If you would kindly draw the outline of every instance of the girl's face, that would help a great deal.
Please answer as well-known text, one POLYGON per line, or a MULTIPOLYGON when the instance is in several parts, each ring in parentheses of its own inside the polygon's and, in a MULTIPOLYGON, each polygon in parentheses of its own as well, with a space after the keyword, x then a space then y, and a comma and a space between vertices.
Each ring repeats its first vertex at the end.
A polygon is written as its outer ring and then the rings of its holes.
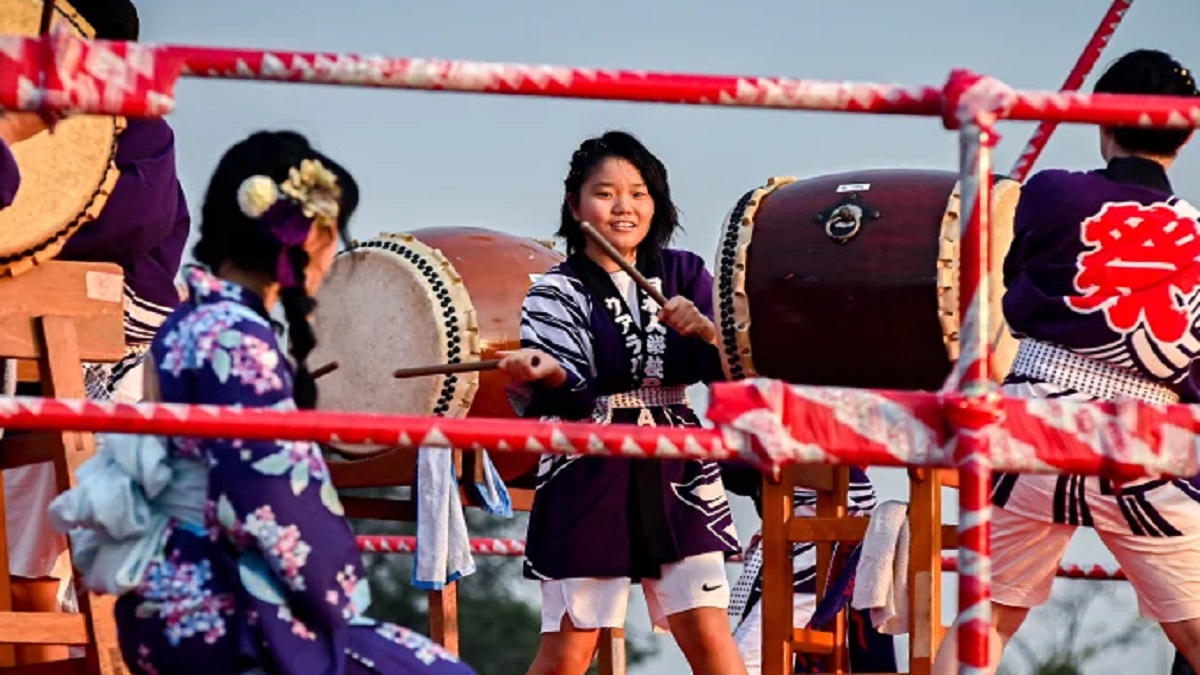
MULTIPOLYGON (((637 248, 648 235, 655 211, 654 202, 638 169, 628 161, 617 157, 608 157, 595 166, 581 187, 578 196, 570 195, 568 202, 572 215, 577 221, 589 223, 629 261, 635 260, 637 248)), ((608 256, 589 239, 584 253, 603 267, 616 269, 616 265, 608 260, 608 256)))

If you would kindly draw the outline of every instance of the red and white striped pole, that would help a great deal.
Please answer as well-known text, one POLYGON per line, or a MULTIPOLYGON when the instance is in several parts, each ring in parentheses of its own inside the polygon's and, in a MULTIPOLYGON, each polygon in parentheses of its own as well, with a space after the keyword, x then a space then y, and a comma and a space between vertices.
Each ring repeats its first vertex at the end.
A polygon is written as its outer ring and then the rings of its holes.
MULTIPOLYGON (((1059 90, 1065 92, 1072 92, 1080 89, 1132 4, 1133 0, 1114 0, 1096 30, 1080 55, 1074 67, 1059 90)), ((1057 126, 1057 122, 1043 121, 1039 125, 1010 172, 1010 178, 1023 183, 1057 126)))

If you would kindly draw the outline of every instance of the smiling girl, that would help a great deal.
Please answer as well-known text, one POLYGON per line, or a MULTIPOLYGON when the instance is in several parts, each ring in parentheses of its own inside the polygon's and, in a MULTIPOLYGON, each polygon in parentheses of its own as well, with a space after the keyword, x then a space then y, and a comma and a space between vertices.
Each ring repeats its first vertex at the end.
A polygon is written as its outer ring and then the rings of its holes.
MULTIPOLYGON (((516 411, 523 416, 658 426, 700 426, 686 396, 687 385, 722 379, 711 308, 712 279, 699 255, 666 247, 679 225, 664 165, 633 136, 619 131, 584 141, 571 158, 558 234, 566 240, 569 258, 540 278, 528 293, 522 311, 522 349, 504 358, 500 366, 514 382, 510 391, 516 411), (580 222, 588 222, 670 300, 662 308, 581 231, 580 222)), ((542 642, 530 673, 584 674, 595 651, 599 629, 624 626, 631 583, 641 582, 655 629, 672 633, 695 672, 745 674, 725 613, 730 593, 724 566, 725 554, 738 551, 738 541, 718 464, 699 460, 634 460, 624 457, 546 456, 542 458, 528 532, 525 575, 542 582, 542 642)))

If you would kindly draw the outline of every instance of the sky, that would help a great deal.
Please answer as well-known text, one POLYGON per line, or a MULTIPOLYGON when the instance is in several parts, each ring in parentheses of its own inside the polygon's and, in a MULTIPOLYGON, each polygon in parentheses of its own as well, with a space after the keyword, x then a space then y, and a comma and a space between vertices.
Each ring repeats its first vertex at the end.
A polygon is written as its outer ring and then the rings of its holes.
MULTIPOLYGON (((675 245, 700 253, 712 265, 722 219, 740 195, 775 175, 810 176, 870 168, 957 168, 957 139, 934 119, 792 111, 769 111, 189 79, 177 87, 177 109, 168 117, 176 131, 181 179, 195 215, 212 170, 223 151, 254 130, 291 128, 308 135, 318 148, 350 169, 361 186, 363 202, 352 226, 357 239, 427 227, 470 226, 547 239, 555 230, 569 156, 583 139, 612 128, 636 133, 666 163, 684 228, 675 245)), ((144 42, 339 52, 684 72, 941 85, 951 68, 966 67, 993 75, 1021 89, 1059 88, 1110 3, 1106 0, 961 0, 817 0, 736 4, 701 0, 689 2, 552 2, 547 0, 428 2, 385 0, 139 0, 144 42)), ((1089 89, 1104 64, 1124 52, 1145 47, 1168 50, 1189 67, 1200 68, 1200 6, 1193 0, 1137 0, 1086 85, 1089 89)), ((1035 167, 1094 168, 1099 161, 1095 128, 1068 124, 1059 128, 1035 167)), ((1090 673, 1167 672, 1170 656, 1160 635, 1156 634, 1088 669, 1090 673)), ((1135 601, 1127 584, 1113 584, 1113 597, 1087 614, 1091 633, 1136 617, 1135 601)), ((1200 148, 1188 147, 1171 172, 1175 189, 1193 202, 1200 197, 1200 148)), ((1035 125, 1005 122, 995 156, 998 170, 1011 167, 1035 125)), ((1079 535, 1068 553, 1068 561, 1112 562, 1094 536, 1079 535)), ((686 663, 668 639, 662 639, 660 658, 641 672, 687 673, 686 663)), ((906 499, 906 484, 896 471, 872 470, 882 499, 906 499)), ((735 503, 743 541, 758 525, 748 501, 735 503)), ((1025 633, 1044 638, 1051 618, 1045 611, 1025 633)), ((946 575, 947 623, 955 606, 953 575, 946 575)), ((645 627, 643 604, 633 603, 630 622, 645 627)), ((947 492, 946 522, 955 519, 954 492, 947 492)), ((1070 592, 1084 582, 1058 582, 1056 593, 1070 592)))

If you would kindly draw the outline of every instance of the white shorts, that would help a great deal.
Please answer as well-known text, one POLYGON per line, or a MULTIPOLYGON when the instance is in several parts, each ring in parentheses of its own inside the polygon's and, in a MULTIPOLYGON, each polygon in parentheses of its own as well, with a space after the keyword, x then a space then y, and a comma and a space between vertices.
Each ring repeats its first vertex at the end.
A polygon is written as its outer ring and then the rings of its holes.
MULTIPOLYGON (((1200 535, 1169 537, 1140 536, 1096 529, 1097 534, 1116 559, 1137 594, 1141 616, 1160 623, 1200 618, 1200 535)), ((1077 526, 1037 520, 994 506, 991 510, 992 598, 998 604, 1020 608, 1031 608, 1045 603, 1049 598, 1057 569, 1077 526)))
MULTIPOLYGON (((730 589, 725 567, 725 555, 721 552, 712 552, 686 558, 678 562, 664 565, 659 579, 643 579, 641 583, 655 632, 669 632, 667 617, 696 608, 709 607, 725 610, 729 605, 730 589)), ((574 578, 541 582, 542 600, 542 633, 560 632, 563 617, 568 615, 576 629, 624 628, 627 612, 631 579, 627 577, 610 578, 574 578)))

